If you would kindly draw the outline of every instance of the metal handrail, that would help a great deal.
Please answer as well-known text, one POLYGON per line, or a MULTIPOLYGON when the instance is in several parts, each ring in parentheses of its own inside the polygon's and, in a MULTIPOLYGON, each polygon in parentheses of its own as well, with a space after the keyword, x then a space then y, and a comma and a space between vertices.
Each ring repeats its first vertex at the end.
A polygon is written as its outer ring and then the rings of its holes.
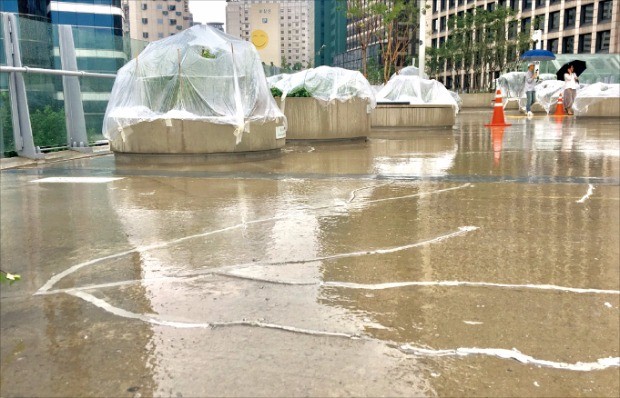
POLYGON ((30 67, 26 67, 0 66, 0 73, 10 73, 14 72, 21 73, 31 73, 53 75, 71 76, 84 77, 88 77, 111 78, 113 79, 117 76, 114 74, 100 73, 80 71, 75 71, 54 69, 34 68, 30 67))

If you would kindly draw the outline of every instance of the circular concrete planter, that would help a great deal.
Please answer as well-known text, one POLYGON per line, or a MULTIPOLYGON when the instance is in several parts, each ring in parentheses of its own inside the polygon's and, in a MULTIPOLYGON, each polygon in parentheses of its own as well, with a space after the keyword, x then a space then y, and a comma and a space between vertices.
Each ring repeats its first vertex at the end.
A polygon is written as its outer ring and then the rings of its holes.
POLYGON ((249 132, 244 132, 241 142, 237 144, 233 125, 217 124, 205 121, 174 119, 163 119, 143 122, 123 128, 116 138, 110 141, 111 150, 118 153, 160 154, 199 154, 265 151, 281 148, 285 145, 284 128, 284 119, 280 118, 272 121, 249 123, 249 132))

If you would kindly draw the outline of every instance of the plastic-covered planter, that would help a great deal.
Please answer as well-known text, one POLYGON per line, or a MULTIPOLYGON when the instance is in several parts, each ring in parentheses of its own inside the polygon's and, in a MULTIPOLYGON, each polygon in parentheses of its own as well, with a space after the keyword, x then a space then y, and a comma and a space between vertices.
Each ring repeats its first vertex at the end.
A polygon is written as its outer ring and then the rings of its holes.
POLYGON ((286 120, 270 93, 259 56, 253 45, 201 24, 173 36, 149 44, 138 57, 119 70, 109 101, 103 125, 103 135, 110 140, 111 149, 116 152, 132 153, 191 154, 258 151, 280 148, 285 144, 286 120))
POLYGON ((278 80, 272 82, 272 87, 282 91, 280 106, 288 119, 287 139, 312 140, 328 140, 349 139, 366 137, 370 131, 370 121, 369 114, 376 104, 374 93, 369 83, 360 72, 333 67, 323 66, 288 75, 284 75, 278 80))
POLYGON ((452 93, 441 83, 435 80, 424 79, 412 74, 399 74, 392 76, 386 84, 377 94, 378 105, 372 115, 372 127, 382 128, 387 127, 448 127, 454 125, 456 115, 460 106, 460 98, 456 93, 452 93))

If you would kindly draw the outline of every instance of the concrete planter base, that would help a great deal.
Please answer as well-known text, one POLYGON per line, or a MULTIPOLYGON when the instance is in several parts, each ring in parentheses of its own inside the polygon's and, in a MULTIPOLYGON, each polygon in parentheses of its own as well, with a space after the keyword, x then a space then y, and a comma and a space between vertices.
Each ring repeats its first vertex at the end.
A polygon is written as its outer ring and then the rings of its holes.
POLYGON ((575 112, 575 115, 579 117, 613 117, 617 118, 620 117, 620 98, 605 98, 600 101, 588 106, 587 110, 580 112, 575 112))
POLYGON ((463 93, 459 95, 462 101, 461 108, 487 108, 493 106, 493 102, 495 98, 495 93, 463 93))
POLYGON ((367 112, 368 101, 357 98, 343 102, 335 101, 326 105, 313 98, 300 98, 290 97, 285 99, 284 112, 288 122, 287 135, 287 140, 340 140, 366 137, 370 130, 370 118, 367 112))
POLYGON ((263 151, 281 148, 285 145, 285 138, 276 139, 276 128, 284 125, 284 119, 264 122, 250 122, 250 133, 244 133, 241 143, 237 144, 233 126, 202 121, 171 119, 169 120, 157 120, 149 122, 143 122, 123 128, 122 132, 115 139, 110 141, 110 150, 119 153, 161 154, 195 154, 228 153, 263 151))
POLYGON ((416 105, 382 105, 377 106, 373 111, 371 115, 371 124, 373 128, 396 127, 452 127, 455 123, 455 112, 453 107, 449 105, 432 105, 428 104, 416 105))

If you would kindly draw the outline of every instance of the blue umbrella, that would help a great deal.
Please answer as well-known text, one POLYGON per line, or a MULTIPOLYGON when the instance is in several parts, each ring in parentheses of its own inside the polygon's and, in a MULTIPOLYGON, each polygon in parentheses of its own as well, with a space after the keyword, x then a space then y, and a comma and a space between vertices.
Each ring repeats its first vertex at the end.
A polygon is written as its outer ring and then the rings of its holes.
POLYGON ((541 61, 554 60, 556 59, 555 55, 551 51, 535 49, 536 50, 529 50, 522 54, 520 59, 524 61, 541 61))

